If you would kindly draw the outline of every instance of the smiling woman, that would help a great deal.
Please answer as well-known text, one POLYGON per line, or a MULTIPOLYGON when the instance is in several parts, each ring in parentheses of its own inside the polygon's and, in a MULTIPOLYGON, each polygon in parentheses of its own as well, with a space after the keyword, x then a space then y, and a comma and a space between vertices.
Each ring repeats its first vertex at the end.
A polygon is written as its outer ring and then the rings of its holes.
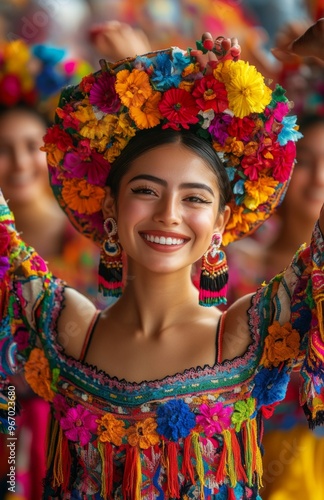
POLYGON ((294 163, 297 132, 294 117, 288 116, 291 106, 280 87, 269 88, 261 74, 246 62, 240 61, 238 41, 204 35, 197 51, 174 48, 113 63, 101 61, 101 70, 82 79, 81 84, 63 90, 54 125, 46 133, 44 149, 47 153, 52 188, 60 205, 77 229, 100 246, 99 289, 118 301, 101 312, 80 293, 53 277, 41 257, 20 239, 5 200, 0 198, 2 256, 1 265, 1 340, 2 428, 7 429, 5 416, 7 375, 21 367, 32 389, 51 403, 48 456, 43 498, 141 500, 153 498, 220 500, 224 498, 258 500, 262 477, 262 450, 263 419, 270 416, 277 402, 284 397, 291 371, 298 366, 302 374, 303 407, 311 426, 323 423, 323 326, 319 315, 323 302, 323 250, 324 210, 314 228, 311 246, 299 249, 287 270, 263 287, 232 305, 225 315, 216 306, 224 303, 228 270, 221 242, 225 245, 252 232, 272 213, 285 194, 294 163), (200 291, 191 282, 192 265, 201 258, 200 291), (202 51, 209 54, 210 62, 204 66, 202 51))

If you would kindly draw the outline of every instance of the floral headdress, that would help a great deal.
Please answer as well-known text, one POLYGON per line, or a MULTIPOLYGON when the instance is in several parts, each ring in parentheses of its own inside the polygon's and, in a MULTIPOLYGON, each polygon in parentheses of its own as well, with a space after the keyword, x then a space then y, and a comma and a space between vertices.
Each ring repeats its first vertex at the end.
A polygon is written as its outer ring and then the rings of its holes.
MULTIPOLYGON (((218 52, 212 49, 219 58, 211 71, 202 70, 195 57, 176 47, 113 63, 100 60, 101 70, 83 78, 78 86, 64 88, 56 115, 56 124, 46 133, 44 149, 47 153, 52 188, 61 206, 77 229, 99 244, 104 238, 102 203, 105 193, 104 189, 111 165, 138 130, 148 129, 159 125, 164 129, 170 127, 177 130, 189 129, 211 144, 224 163, 232 186, 231 216, 222 238, 225 245, 250 233, 268 217, 282 200, 290 178, 295 159, 295 142, 301 134, 296 129, 296 117, 288 116, 291 106, 283 89, 278 85, 273 91, 266 84, 263 76, 247 62, 238 59, 239 52, 226 47, 226 42, 218 52)), ((205 51, 212 48, 205 42, 198 46, 205 51)))
POLYGON ((0 43, 0 105, 9 108, 19 104, 23 104, 35 108, 46 117, 53 120, 61 89, 68 84, 75 84, 86 74, 92 70, 90 65, 85 61, 69 57, 66 49, 44 45, 36 45, 30 46, 20 39, 10 42, 4 41, 0 43))

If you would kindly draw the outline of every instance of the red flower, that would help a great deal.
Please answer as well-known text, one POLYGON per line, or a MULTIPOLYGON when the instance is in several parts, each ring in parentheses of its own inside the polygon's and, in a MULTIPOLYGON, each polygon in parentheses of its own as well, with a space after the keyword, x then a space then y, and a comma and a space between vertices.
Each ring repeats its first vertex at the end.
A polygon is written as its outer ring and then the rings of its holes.
POLYGON ((92 74, 84 77, 83 78, 80 84, 80 89, 85 93, 89 93, 91 89, 92 85, 95 81, 95 78, 92 74))
POLYGON ((57 145, 58 149, 59 149, 64 152, 66 151, 73 146, 73 144, 71 136, 67 134, 63 129, 62 131, 59 125, 54 125, 50 128, 49 128, 45 136, 44 137, 44 142, 57 145))
POLYGON ((10 237, 7 227, 5 224, 0 224, 0 255, 7 255, 9 249, 10 237))
POLYGON ((183 89, 169 89, 164 94, 158 106, 163 117, 167 119, 169 123, 165 124, 162 128, 166 128, 170 127, 178 131, 180 124, 184 129, 189 129, 189 125, 197 123, 200 120, 197 116, 199 110, 197 107, 195 100, 190 93, 183 89))
POLYGON ((252 140, 252 133, 256 125, 253 119, 249 117, 240 118, 238 117, 234 117, 230 123, 228 128, 228 132, 232 137, 236 137, 236 140, 244 141, 247 142, 252 140))
POLYGON ((273 171, 273 175, 274 179, 280 181, 278 182, 283 182, 287 181, 290 177, 292 168, 296 154, 296 145, 294 141, 289 141, 285 146, 281 148, 280 154, 276 155, 275 159, 275 163, 273 171))
POLYGON ((224 110, 228 108, 229 103, 228 102, 226 89, 224 84, 215 79, 214 76, 210 75, 201 79, 202 80, 197 80, 196 86, 192 94, 196 98, 196 102, 201 110, 206 111, 204 110, 213 109, 217 113, 223 112, 224 110))

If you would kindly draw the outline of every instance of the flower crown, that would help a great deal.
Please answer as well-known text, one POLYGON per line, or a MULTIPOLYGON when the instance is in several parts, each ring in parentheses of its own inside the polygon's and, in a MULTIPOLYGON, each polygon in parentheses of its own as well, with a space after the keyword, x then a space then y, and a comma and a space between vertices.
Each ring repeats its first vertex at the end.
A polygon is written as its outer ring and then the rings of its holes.
POLYGON ((62 87, 72 83, 76 84, 83 76, 91 71, 91 66, 85 61, 68 58, 66 49, 40 45, 29 46, 22 40, 16 40, 11 42, 0 42, 0 105, 10 108, 21 103, 35 108, 46 116, 53 119, 58 100, 62 87))
POLYGON ((295 159, 295 142, 301 135, 296 129, 296 117, 288 116, 291 106, 282 87, 278 86, 272 91, 266 84, 262 75, 247 62, 238 59, 239 52, 221 43, 221 49, 217 50, 207 42, 196 45, 206 51, 212 49, 218 58, 212 70, 205 71, 191 54, 176 47, 113 63, 100 60, 101 70, 84 77, 78 86, 64 88, 56 114, 56 124, 47 131, 44 149, 47 153, 52 188, 61 206, 77 229, 98 243, 102 240, 104 233, 101 207, 105 193, 104 189, 111 165, 137 131, 159 126, 163 129, 170 127, 176 130, 189 129, 211 144, 224 163, 232 186, 231 216, 223 236, 224 245, 249 234, 268 217, 282 200, 290 178, 295 159))

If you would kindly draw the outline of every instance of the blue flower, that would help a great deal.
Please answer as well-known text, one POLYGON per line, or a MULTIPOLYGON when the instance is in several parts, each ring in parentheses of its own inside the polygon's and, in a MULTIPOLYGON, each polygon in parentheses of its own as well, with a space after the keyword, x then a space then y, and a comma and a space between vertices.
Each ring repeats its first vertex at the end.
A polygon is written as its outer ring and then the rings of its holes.
POLYGON ((156 89, 156 90, 163 91, 168 89, 172 87, 178 87, 181 80, 181 74, 174 72, 174 67, 167 53, 163 53, 157 55, 156 62, 157 66, 155 71, 151 79, 156 89))
POLYGON ((173 63, 174 67, 178 72, 182 72, 184 68, 188 66, 191 62, 189 57, 184 55, 183 51, 179 49, 174 49, 172 53, 173 59, 173 63))
POLYGON ((279 134, 278 135, 278 141, 281 146, 282 146, 286 145, 288 141, 294 141, 294 142, 303 137, 303 136, 299 131, 295 129, 296 125, 297 116, 293 115, 295 116, 287 116, 283 118, 282 123, 283 127, 279 134))
POLYGON ((281 400, 285 397, 287 386, 289 381, 289 377, 288 373, 284 369, 280 370, 277 368, 268 369, 264 368, 255 376, 255 386, 253 390, 252 395, 257 401, 257 406, 258 410, 261 406, 266 406, 281 400))
POLYGON ((195 425, 195 416, 186 403, 181 400, 174 399, 159 407, 157 411, 157 419, 158 425, 157 429, 159 433, 168 439, 174 441, 178 441, 178 439, 188 436, 191 430, 195 425))

